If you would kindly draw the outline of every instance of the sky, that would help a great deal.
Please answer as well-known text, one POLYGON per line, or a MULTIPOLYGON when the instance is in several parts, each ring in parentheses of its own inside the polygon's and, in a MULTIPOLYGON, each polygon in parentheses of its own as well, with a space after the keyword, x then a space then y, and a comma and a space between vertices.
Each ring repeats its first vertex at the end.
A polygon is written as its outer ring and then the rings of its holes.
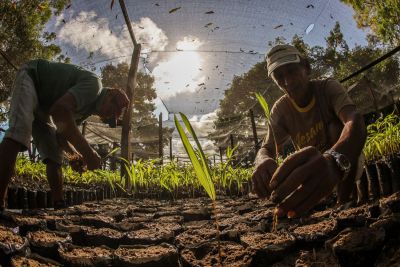
MULTIPOLYGON (((157 108, 155 114, 162 112, 166 125, 173 125, 173 113, 183 112, 194 122, 209 125, 216 116, 220 101, 235 75, 240 75, 248 71, 256 63, 262 61, 268 48, 267 43, 278 37, 284 37, 289 42, 295 34, 300 35, 308 45, 325 45, 325 40, 336 21, 340 22, 345 39, 351 48, 356 44, 365 44, 366 32, 357 28, 351 8, 337 0, 185 0, 178 1, 165 0, 125 0, 126 5, 137 42, 142 44, 142 50, 139 70, 154 76, 156 92, 159 98, 155 102, 157 108)), ((98 72, 101 67, 108 63, 130 62, 133 46, 118 1, 111 7, 111 0, 72 0, 70 7, 63 12, 61 16, 52 19, 48 24, 46 30, 56 32, 57 36, 55 43, 61 46, 74 63, 86 67, 95 66, 98 72)), ((211 129, 207 127, 198 127, 204 134, 211 129)))

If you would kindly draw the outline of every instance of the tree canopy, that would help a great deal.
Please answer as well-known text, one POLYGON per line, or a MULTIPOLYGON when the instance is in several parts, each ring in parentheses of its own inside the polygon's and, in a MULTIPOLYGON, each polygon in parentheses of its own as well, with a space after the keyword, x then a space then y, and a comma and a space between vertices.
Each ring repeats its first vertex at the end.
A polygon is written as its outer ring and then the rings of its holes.
MULTIPOLYGON (((18 1, 12 0, 2 0, 0 3, 0 50, 8 56, 14 64, 18 67, 25 62, 31 59, 36 58, 55 59, 58 55, 60 60, 68 61, 70 60, 61 54, 61 49, 56 45, 49 43, 57 37, 55 33, 44 32, 45 25, 53 15, 58 15, 68 4, 68 0, 22 0, 18 1)), ((0 102, 8 98, 16 72, 14 68, 8 64, 4 58, 0 56, 0 102)))
MULTIPOLYGON (((134 138, 139 138, 142 142, 134 144, 133 150, 139 151, 140 150, 145 151, 148 157, 154 157, 158 155, 158 120, 154 115, 155 105, 153 101, 157 96, 154 86, 154 78, 150 75, 138 71, 137 76, 137 85, 135 88, 133 96, 133 110, 132 117, 133 129, 132 134, 134 138)), ((129 65, 126 63, 120 63, 116 65, 109 64, 101 68, 101 74, 103 86, 118 88, 123 90, 126 88, 128 80, 129 65)), ((170 134, 170 129, 163 127, 164 137, 163 143, 165 146, 168 142, 168 137, 170 134)), ((139 157, 146 157, 142 155, 139 157)))
POLYGON ((355 12, 354 16, 356 20, 359 27, 364 28, 370 27, 373 32, 376 35, 384 41, 396 45, 400 45, 400 1, 396 0, 382 0, 378 1, 362 0, 340 0, 343 2, 351 6, 355 12))

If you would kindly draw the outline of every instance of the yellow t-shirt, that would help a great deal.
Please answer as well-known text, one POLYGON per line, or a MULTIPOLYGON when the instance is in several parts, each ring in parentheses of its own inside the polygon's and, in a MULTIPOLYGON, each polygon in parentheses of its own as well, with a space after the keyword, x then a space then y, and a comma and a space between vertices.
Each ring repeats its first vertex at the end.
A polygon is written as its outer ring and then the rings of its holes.
MULTIPOLYGON (((282 96, 274 105, 271 111, 271 117, 270 121, 272 126, 276 142, 279 146, 291 138, 296 149, 300 149, 307 146, 313 146, 322 152, 330 148, 339 139, 343 126, 339 118, 339 113, 343 107, 354 104, 345 91, 343 87, 338 81, 331 79, 321 80, 310 81, 310 88, 314 94, 312 101, 305 107, 300 107, 287 95, 282 96)), ((274 148, 274 140, 272 134, 267 134, 262 146, 265 147, 274 148)))

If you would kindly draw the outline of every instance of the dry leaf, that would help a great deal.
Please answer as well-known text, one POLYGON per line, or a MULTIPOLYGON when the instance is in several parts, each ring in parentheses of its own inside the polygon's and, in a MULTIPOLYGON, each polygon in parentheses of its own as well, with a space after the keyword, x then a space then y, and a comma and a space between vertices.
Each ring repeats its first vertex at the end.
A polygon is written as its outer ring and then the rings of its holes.
POLYGON ((171 13, 175 12, 180 9, 181 9, 181 7, 177 7, 177 8, 172 9, 168 12, 171 13))
POLYGON ((214 11, 207 11, 209 12, 205 12, 205 14, 214 14, 214 11))
POLYGON ((277 29, 284 26, 281 24, 276 26, 275 25, 274 29, 277 29))
POLYGON ((110 9, 112 10, 115 0, 112 0, 111 2, 110 9))

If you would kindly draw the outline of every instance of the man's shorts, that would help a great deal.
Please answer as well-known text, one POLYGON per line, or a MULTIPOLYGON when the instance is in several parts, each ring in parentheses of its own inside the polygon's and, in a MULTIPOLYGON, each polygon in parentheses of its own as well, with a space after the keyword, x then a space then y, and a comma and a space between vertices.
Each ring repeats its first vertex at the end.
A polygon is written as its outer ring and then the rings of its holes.
POLYGON ((41 157, 44 161, 48 159, 60 164, 62 163, 62 150, 59 148, 56 137, 56 128, 49 115, 40 110, 37 93, 36 92, 34 82, 28 74, 26 64, 19 69, 13 85, 9 115, 9 127, 6 132, 4 138, 9 138, 23 145, 25 151, 30 145, 31 136, 33 136, 34 143, 38 150, 41 157))

